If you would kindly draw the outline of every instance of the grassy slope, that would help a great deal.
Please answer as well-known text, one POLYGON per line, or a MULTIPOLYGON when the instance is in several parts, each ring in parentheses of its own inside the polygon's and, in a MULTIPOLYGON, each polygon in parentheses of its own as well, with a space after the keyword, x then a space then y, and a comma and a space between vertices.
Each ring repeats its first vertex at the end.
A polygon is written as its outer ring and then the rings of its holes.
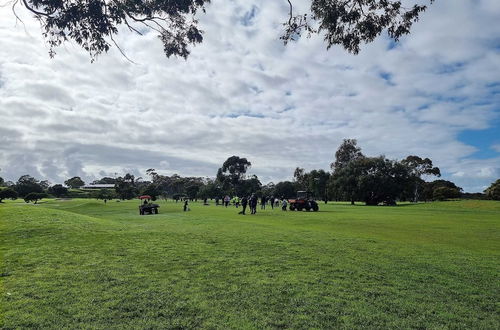
POLYGON ((183 205, 161 202, 160 215, 138 217, 136 202, 104 203, 87 200, 53 201, 40 205, 10 202, 0 206, 1 298, 0 327, 107 328, 209 327, 238 328, 288 327, 451 328, 499 328, 500 212, 500 203, 484 201, 449 202, 391 207, 368 207, 337 204, 324 206, 319 213, 284 212, 267 210, 256 215, 238 216, 234 208, 194 205, 191 212, 179 212, 183 205))

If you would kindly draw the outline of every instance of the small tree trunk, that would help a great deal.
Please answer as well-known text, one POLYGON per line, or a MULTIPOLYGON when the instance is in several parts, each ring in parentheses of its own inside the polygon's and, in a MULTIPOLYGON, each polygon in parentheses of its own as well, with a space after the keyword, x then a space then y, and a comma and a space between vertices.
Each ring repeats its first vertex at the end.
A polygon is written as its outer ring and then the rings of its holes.
POLYGON ((414 203, 417 203, 418 201, 418 183, 415 184, 414 199, 414 203))

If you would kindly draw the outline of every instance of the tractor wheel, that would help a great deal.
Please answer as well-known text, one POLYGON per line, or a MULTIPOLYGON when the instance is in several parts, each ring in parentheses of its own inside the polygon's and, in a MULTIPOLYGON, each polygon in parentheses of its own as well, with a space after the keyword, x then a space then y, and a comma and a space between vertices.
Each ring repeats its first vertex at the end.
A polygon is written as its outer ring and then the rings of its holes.
POLYGON ((308 213, 311 209, 311 207, 310 206, 306 206, 305 209, 308 213))
POLYGON ((290 211, 295 211, 295 205, 294 204, 290 204, 290 208, 289 206, 290 211))
POLYGON ((155 209, 154 213, 157 214, 158 214, 158 209, 155 209))
POLYGON ((297 211, 302 211, 303 210, 303 206, 302 205, 298 205, 297 207, 297 211))
POLYGON ((315 203, 316 204, 312 205, 312 208, 314 212, 317 212, 319 209, 318 205, 315 203))

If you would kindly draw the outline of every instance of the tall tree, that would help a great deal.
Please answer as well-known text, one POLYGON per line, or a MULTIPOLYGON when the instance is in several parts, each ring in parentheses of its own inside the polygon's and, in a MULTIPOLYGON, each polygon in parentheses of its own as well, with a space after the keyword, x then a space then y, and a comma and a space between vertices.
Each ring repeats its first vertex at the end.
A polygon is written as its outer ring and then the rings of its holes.
POLYGON ((262 186, 261 189, 264 196, 274 196, 275 192, 275 184, 272 182, 270 182, 265 185, 262 186))
POLYGON ((333 171, 339 170, 347 166, 350 162, 364 157, 361 151, 361 148, 357 146, 357 139, 344 139, 342 143, 337 150, 335 154, 335 160, 330 166, 333 171))
POLYGON ((409 179, 409 175, 408 168, 399 162, 390 160, 382 156, 378 157, 365 157, 352 161, 346 166, 334 173, 332 182, 335 190, 352 200, 357 197, 369 205, 377 205, 383 202, 389 204, 394 204, 396 200, 401 194, 409 179))
MULTIPOLYGON (((422 180, 423 184, 422 185, 422 194, 418 196, 420 200, 426 200, 424 201, 439 199, 434 195, 437 189, 439 193, 440 188, 449 188, 446 190, 441 190, 440 196, 444 194, 441 192, 445 192, 449 195, 452 190, 454 195, 461 195, 463 188, 459 187, 454 183, 450 181, 441 179, 430 182, 425 182, 422 180)), ((447 198, 453 198, 451 197, 444 197, 447 198)), ((411 180, 414 178, 409 178, 411 180)), ((414 181, 409 181, 412 183, 414 181)), ((453 197, 456 198, 457 196, 453 197)))
POLYGON ((258 193, 259 195, 263 192, 261 192, 262 185, 260 181, 256 175, 252 175, 250 178, 242 180, 240 182, 236 189, 235 194, 238 196, 248 196, 252 194, 253 193, 258 193))
POLYGON ((75 176, 65 181, 64 184, 69 187, 75 189, 77 189, 85 185, 85 183, 79 176, 75 176))
POLYGON ((413 200, 415 203, 418 202, 419 195, 418 197, 419 186, 421 182, 421 177, 424 175, 434 175, 438 177, 442 176, 438 167, 433 167, 432 161, 428 158, 423 159, 417 156, 411 155, 402 161, 402 164, 408 167, 411 175, 414 182, 414 198, 413 200))
POLYGON ((197 198, 198 193, 200 189, 200 185, 193 184, 188 186, 185 189, 185 193, 187 197, 191 200, 193 200, 197 198))
POLYGON ((40 185, 40 181, 29 175, 24 175, 19 178, 14 187, 14 189, 19 195, 19 196, 23 197, 31 193, 41 193, 43 192, 43 188, 41 184, 40 185))
POLYGON ((60 184, 57 184, 50 187, 49 186, 48 193, 58 198, 68 194, 68 189, 60 184))
POLYGON ((489 186, 484 192, 485 193, 487 198, 495 200, 500 200, 500 179, 498 179, 489 186))
POLYGON ((306 173, 304 168, 297 167, 294 171, 294 182, 296 183, 296 187, 301 190, 309 190, 308 174, 306 173))
POLYGON ((280 199, 283 198, 292 198, 296 197, 297 191, 296 187, 294 183, 289 181, 282 181, 284 182, 280 182, 275 185, 275 197, 280 199))
POLYGON ((116 183, 116 179, 114 178, 108 177, 104 177, 98 180, 95 180, 91 183, 94 184, 114 184, 116 183))
POLYGON ((138 192, 138 190, 136 186, 135 179, 134 175, 127 173, 124 177, 120 177, 116 179, 115 188, 116 193, 119 198, 124 200, 125 199, 131 199, 137 196, 138 192))
MULTIPOLYGON (((200 11, 205 12, 206 5, 211 0, 180 0, 176 1, 154 0, 146 1, 108 0, 65 1, 57 0, 12 0, 14 14, 19 3, 28 9, 40 23, 43 35, 47 40, 50 48, 49 55, 54 56, 56 47, 71 39, 88 52, 93 60, 100 54, 109 50, 113 44, 125 55, 114 39, 118 32, 118 27, 122 25, 128 28, 130 32, 142 35, 146 31, 155 31, 163 44, 163 50, 167 57, 174 55, 186 58, 190 52, 188 47, 202 42, 203 37, 195 15, 200 11)), ((289 7, 288 20, 284 23, 285 31, 281 38, 285 44, 292 40, 296 40, 304 31, 309 35, 316 33, 323 35, 328 48, 334 45, 339 45, 354 54, 359 53, 361 44, 371 42, 385 30, 394 41, 398 41, 401 36, 408 34, 413 23, 417 21, 421 12, 427 9, 425 5, 402 6, 402 0, 311 0, 310 13, 294 15, 292 0, 287 0, 289 7)), ((435 0, 427 0, 431 3, 435 0)))
POLYGON ((330 173, 329 173, 321 169, 319 170, 312 170, 308 175, 308 190, 310 191, 317 197, 324 201, 326 205, 328 198, 328 183, 330 179, 330 173))
POLYGON ((151 196, 153 201, 156 200, 159 195, 161 195, 161 192, 159 188, 156 184, 152 183, 150 183, 143 188, 141 192, 142 195, 147 195, 151 196))
POLYGON ((238 187, 241 183, 246 177, 247 170, 251 167, 251 163, 245 158, 241 158, 237 156, 231 156, 223 163, 222 167, 218 170, 216 179, 222 185, 225 190, 230 189, 232 194, 236 193, 238 191, 238 187))

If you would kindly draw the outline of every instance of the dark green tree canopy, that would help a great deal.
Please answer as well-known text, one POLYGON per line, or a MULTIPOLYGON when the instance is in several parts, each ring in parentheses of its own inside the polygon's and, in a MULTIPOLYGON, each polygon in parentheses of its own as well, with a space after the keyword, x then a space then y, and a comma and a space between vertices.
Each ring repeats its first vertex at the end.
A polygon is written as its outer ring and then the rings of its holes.
POLYGON ((297 167, 294 171, 293 178, 294 176, 294 181, 298 189, 305 190, 309 189, 308 188, 308 176, 304 168, 297 167))
POLYGON ((8 188, 0 190, 0 204, 3 200, 4 199, 16 199, 18 196, 17 192, 14 190, 10 188, 8 188))
POLYGON ((408 166, 413 176, 420 178, 423 175, 434 175, 440 177, 441 175, 439 167, 433 167, 432 161, 428 158, 423 159, 417 156, 411 155, 402 161, 404 165, 408 166))
POLYGON ((92 183, 95 184, 115 184, 117 179, 109 177, 105 177, 98 180, 93 181, 92 183))
MULTIPOLYGON (((282 38, 286 42, 294 40, 305 31, 307 35, 314 33, 319 33, 323 35, 328 48, 334 45, 340 45, 349 52, 355 54, 359 53, 361 44, 371 42, 386 29, 390 38, 397 42, 404 35, 409 34, 412 24, 418 20, 420 13, 426 10, 427 6, 416 4, 409 7, 403 6, 402 0, 311 0, 311 14, 293 15, 292 1, 288 0, 290 7, 289 21, 285 23, 286 31, 282 38)), ((430 4, 435 0, 429 0, 430 4)))
POLYGON ((85 183, 79 176, 75 176, 65 181, 64 184, 69 187, 75 189, 80 188, 80 187, 85 185, 85 183))
POLYGON ((434 167, 432 161, 428 158, 423 159, 418 156, 410 155, 406 159, 402 160, 402 164, 408 167, 414 186, 413 199, 415 203, 419 200, 419 187, 422 181, 421 177, 424 175, 433 175, 439 177, 441 176, 440 170, 438 167, 434 167))
POLYGON ((292 198, 296 197, 297 191, 296 187, 294 183, 289 181, 282 181, 284 182, 280 182, 275 185, 275 197, 280 199, 283 198, 292 198))
POLYGON ((484 192, 485 193, 487 198, 495 200, 500 200, 500 179, 498 179, 489 186, 484 192))
POLYGON ((187 197, 191 200, 194 200, 197 196, 198 193, 200 189, 200 185, 198 185, 192 184, 194 185, 190 185, 185 188, 185 193, 187 197))
POLYGON ((240 185, 245 179, 247 170, 251 167, 251 163, 245 158, 241 158, 237 156, 231 156, 223 163, 222 167, 218 170, 216 178, 217 182, 221 184, 224 190, 232 189, 234 191, 231 193, 237 193, 240 185))
POLYGON ((161 195, 161 192, 159 188, 156 184, 152 183, 150 183, 143 188, 141 192, 141 195, 148 195, 152 197, 152 200, 156 200, 159 195, 161 195))
MULTIPOLYGON (((200 11, 204 12, 209 0, 151 0, 145 1, 121 0, 13 0, 14 14, 18 5, 26 7, 40 23, 43 35, 47 40, 50 47, 49 56, 54 56, 56 47, 69 40, 74 41, 88 52, 93 60, 100 54, 109 50, 113 44, 121 51, 114 39, 119 26, 126 26, 130 32, 142 35, 145 31, 154 30, 163 44, 165 56, 169 57, 173 55, 185 58, 190 54, 189 47, 203 41, 203 31, 199 29, 196 14, 200 11)), ((314 33, 323 34, 328 49, 334 45, 340 45, 348 51, 355 54, 359 53, 361 44, 371 42, 385 30, 393 40, 398 41, 401 36, 408 34, 413 23, 417 21, 421 12, 425 11, 426 6, 416 4, 409 7, 402 6, 402 0, 311 0, 310 13, 295 15, 293 9, 293 0, 287 0, 289 5, 289 18, 284 24, 285 30, 281 38, 286 43, 297 39, 304 31, 308 36, 314 33)))
POLYGON ((442 201, 443 200, 455 198, 459 198, 461 195, 460 190, 453 188, 445 186, 439 186, 433 190, 433 200, 438 200, 442 201))
POLYGON ((48 193, 58 198, 64 196, 68 194, 68 189, 60 184, 57 184, 48 188, 48 193))
POLYGON ((47 197, 47 194, 43 192, 32 192, 30 193, 24 197, 25 203, 34 202, 34 204, 37 204, 37 201, 47 197))
POLYGON ((120 177, 116 179, 115 186, 115 191, 118 197, 122 199, 131 199, 137 197, 139 192, 136 184, 134 175, 127 173, 124 177, 120 177))
POLYGON ((409 173, 407 167, 399 162, 390 160, 380 155, 380 157, 364 157, 350 162, 347 166, 336 172, 333 176, 333 185, 336 186, 336 191, 348 197, 361 199, 368 205, 377 205, 380 203, 394 204, 396 200, 401 194, 405 186, 409 181, 409 173))
POLYGON ((335 154, 335 162, 330 164, 331 170, 335 171, 339 170, 347 166, 350 162, 364 157, 361 151, 361 148, 357 146, 357 139, 344 139, 342 143, 337 150, 335 154))
POLYGON ((258 196, 262 194, 261 190, 262 186, 262 184, 256 175, 252 175, 251 177, 247 179, 241 180, 235 192, 237 196, 248 196, 252 194, 253 193, 258 193, 258 196))
POLYGON ((51 57, 55 54, 54 48, 69 40, 73 40, 88 52, 94 60, 97 55, 109 50, 112 44, 118 46, 114 40, 114 36, 118 33, 118 27, 123 24, 132 32, 142 35, 141 29, 155 30, 163 44, 165 53, 168 57, 174 55, 186 58, 189 54, 188 45, 202 42, 202 33, 197 27, 197 20, 193 17, 199 9, 204 10, 204 6, 210 0, 177 0, 173 1, 157 0, 141 1, 121 0, 14 0, 13 6, 14 10, 19 3, 32 12, 41 25, 43 35, 49 43, 51 57))
POLYGON ((43 186, 42 186, 40 181, 29 175, 24 175, 19 178, 14 187, 14 188, 19 195, 19 196, 23 197, 33 192, 34 193, 42 193, 43 191, 43 186))

